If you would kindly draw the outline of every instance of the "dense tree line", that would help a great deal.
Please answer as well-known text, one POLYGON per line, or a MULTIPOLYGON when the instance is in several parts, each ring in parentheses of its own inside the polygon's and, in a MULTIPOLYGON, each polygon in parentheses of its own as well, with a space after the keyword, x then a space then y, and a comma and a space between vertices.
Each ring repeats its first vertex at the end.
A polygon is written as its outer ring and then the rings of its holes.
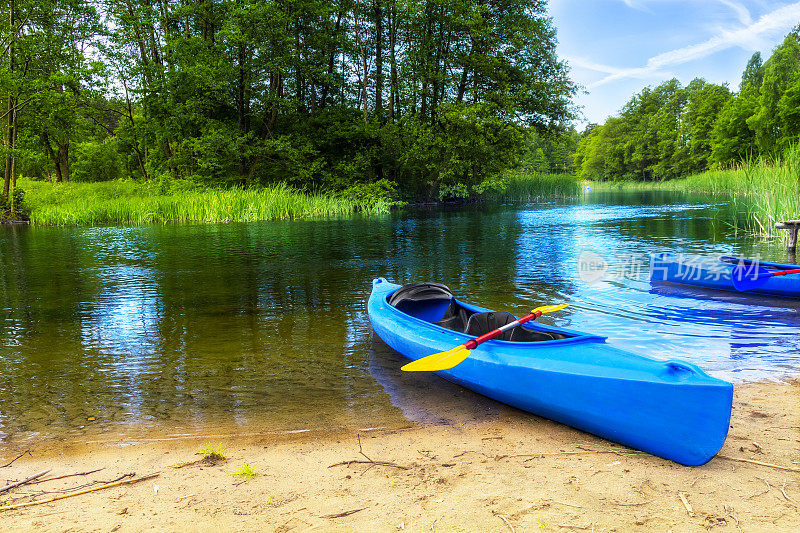
POLYGON ((306 189, 397 188, 410 196, 445 192, 456 185, 469 187, 519 164, 534 136, 542 147, 574 117, 570 99, 576 91, 564 63, 555 55, 556 35, 543 0, 336 0, 3 0, 3 21, 0 25, 0 92, 6 100, 2 110, 5 167, 2 194, 6 198, 19 173, 61 181, 129 177, 145 180, 189 179, 211 185, 244 187, 280 180, 306 189))
POLYGON ((574 155, 581 137, 573 125, 555 134, 542 134, 532 129, 527 130, 526 142, 520 170, 527 173, 543 173, 558 174, 565 173, 574 174, 576 170, 574 163, 574 155))
POLYGON ((728 87, 696 79, 684 87, 674 78, 653 88, 649 87, 634 95, 621 111, 620 116, 609 118, 603 125, 590 125, 581 136, 575 156, 575 165, 579 176, 592 179, 664 180, 715 168, 731 166, 759 156, 778 158, 790 145, 800 140, 800 34, 796 29, 787 36, 766 62, 757 51, 749 61, 743 73, 738 93, 731 92, 728 87))

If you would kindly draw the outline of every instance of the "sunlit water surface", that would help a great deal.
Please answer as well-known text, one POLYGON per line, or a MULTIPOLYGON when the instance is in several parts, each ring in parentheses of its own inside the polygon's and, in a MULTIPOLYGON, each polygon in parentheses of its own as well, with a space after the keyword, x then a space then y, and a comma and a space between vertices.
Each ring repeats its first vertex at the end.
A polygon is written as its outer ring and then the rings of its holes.
POLYGON ((430 375, 402 375, 399 356, 373 337, 364 306, 374 276, 401 283, 426 280, 445 282, 462 299, 518 314, 543 303, 571 303, 569 308, 542 321, 606 336, 615 346, 660 358, 680 358, 696 363, 715 376, 734 381, 781 379, 800 370, 799 301, 653 285, 648 282, 648 254, 665 251, 706 256, 735 254, 787 261, 781 243, 755 241, 714 218, 731 207, 723 200, 674 194, 592 193, 575 200, 512 206, 486 206, 456 210, 406 211, 383 217, 241 224, 79 228, 0 228, 0 440, 5 445, 23 445, 38 440, 74 441, 113 436, 122 441, 148 435, 267 434, 402 426, 411 423, 454 423, 495 416, 502 407, 430 375), (591 251, 608 261, 606 276, 591 284, 578 272, 579 257, 591 251))

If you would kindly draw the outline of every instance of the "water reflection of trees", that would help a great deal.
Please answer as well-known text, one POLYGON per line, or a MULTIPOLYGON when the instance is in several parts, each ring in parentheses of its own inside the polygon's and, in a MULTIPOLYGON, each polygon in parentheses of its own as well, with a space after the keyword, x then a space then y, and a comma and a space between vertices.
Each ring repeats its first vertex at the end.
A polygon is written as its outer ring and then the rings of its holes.
POLYGON ((462 287, 485 283, 509 283, 514 267, 514 216, 473 213, 431 213, 367 219, 205 226, 164 226, 137 228, 28 229, 6 233, 2 242, 2 308, 7 310, 2 325, 0 388, 4 432, 65 431, 83 426, 90 415, 110 425, 142 424, 181 428, 217 424, 267 424, 280 429, 372 421, 389 404, 368 371, 370 328, 364 309, 372 278, 380 276, 403 282, 434 278, 462 287), (484 264, 496 265, 487 276, 484 264))
POLYGON ((0 244, 0 308, 4 311, 0 325, 0 413, 2 417, 0 431, 13 435, 18 432, 39 431, 43 425, 56 424, 77 425, 93 412, 95 404, 103 401, 103 391, 96 387, 98 363, 96 351, 84 348, 81 329, 82 318, 87 314, 86 303, 96 298, 96 287, 88 272, 93 266, 82 251, 78 234, 68 230, 17 228, 3 228, 0 244))

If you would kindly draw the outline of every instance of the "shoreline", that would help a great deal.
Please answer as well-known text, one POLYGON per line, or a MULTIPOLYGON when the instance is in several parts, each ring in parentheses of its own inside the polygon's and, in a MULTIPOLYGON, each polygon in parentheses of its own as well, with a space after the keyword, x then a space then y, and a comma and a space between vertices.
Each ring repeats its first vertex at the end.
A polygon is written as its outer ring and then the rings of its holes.
MULTIPOLYGON (((49 468, 41 483, 29 483, 1 494, 4 504, 31 492, 70 490, 90 482, 111 481, 134 472, 135 478, 158 472, 158 477, 20 509, 0 511, 5 531, 97 530, 135 531, 153 527, 170 530, 371 531, 432 530, 467 531, 644 531, 648 530, 793 531, 800 526, 800 379, 788 382, 762 382, 736 385, 730 433, 719 455, 702 467, 687 467, 622 447, 586 433, 510 408, 503 408, 495 419, 450 424, 314 435, 259 435, 200 438, 142 441, 121 447, 111 437, 103 443, 61 443, 45 450, 34 448, 0 471, 2 477, 12 483, 49 468), (202 444, 225 448, 227 459, 216 463, 197 460, 202 444), (258 473, 250 479, 232 474, 247 463, 258 473), (73 475, 103 469, 83 476, 73 475)), ((18 455, 0 448, 0 466, 18 455)))
POLYGON ((549 198, 577 197, 579 193, 578 179, 574 175, 527 172, 508 172, 502 179, 485 187, 480 183, 465 191, 466 197, 450 197, 434 200, 376 189, 310 192, 279 182, 245 188, 207 186, 188 180, 177 179, 165 182, 122 179, 93 182, 72 182, 58 183, 22 177, 19 181, 19 188, 25 191, 26 224, 35 227, 88 227, 109 225, 136 226, 159 224, 196 224, 293 220, 310 220, 345 217, 385 215, 403 208, 445 210, 491 202, 510 202, 549 198))

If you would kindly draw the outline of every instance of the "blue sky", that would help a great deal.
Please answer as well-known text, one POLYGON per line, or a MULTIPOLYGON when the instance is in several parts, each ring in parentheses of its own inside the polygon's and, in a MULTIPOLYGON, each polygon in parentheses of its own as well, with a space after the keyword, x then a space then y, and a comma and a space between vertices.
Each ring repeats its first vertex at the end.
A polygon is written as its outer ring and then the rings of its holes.
POLYGON ((608 116, 616 115, 632 95, 648 85, 654 86, 675 76, 685 85, 698 76, 714 83, 727 83, 732 90, 737 90, 743 69, 753 53, 759 50, 765 60, 790 30, 800 22, 800 1, 780 0, 549 0, 550 12, 558 32, 558 55, 569 62, 573 80, 582 85, 587 94, 578 94, 577 103, 583 106, 584 121, 579 123, 579 130, 588 122, 602 123, 608 116))

